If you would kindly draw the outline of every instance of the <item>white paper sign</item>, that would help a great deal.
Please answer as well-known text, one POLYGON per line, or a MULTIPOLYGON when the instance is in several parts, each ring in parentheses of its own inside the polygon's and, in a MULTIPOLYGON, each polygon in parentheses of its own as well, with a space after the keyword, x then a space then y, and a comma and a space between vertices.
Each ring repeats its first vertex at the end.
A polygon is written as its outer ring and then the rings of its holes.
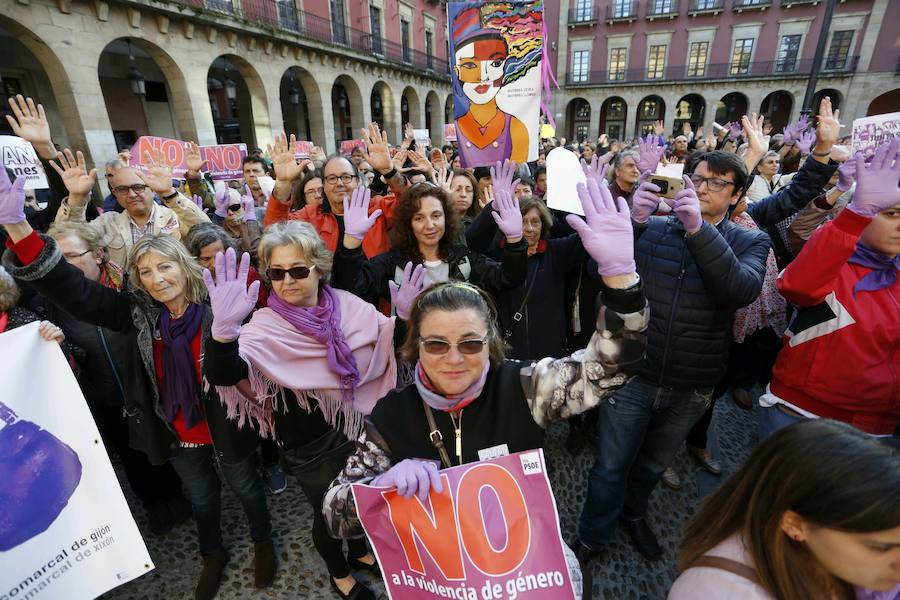
POLYGON ((26 177, 25 190, 37 189, 47 189, 49 185, 38 158, 31 144, 25 140, 16 136, 0 135, 0 151, 3 165, 13 171, 17 177, 26 177))
POLYGON ((681 179, 683 175, 684 165, 683 163, 671 163, 664 165, 660 163, 657 167, 655 174, 662 176, 669 177, 677 179, 681 179))
POLYGON ((414 139, 417 151, 421 152, 431 145, 430 133, 428 129, 414 129, 414 139))
POLYGON ((95 424, 73 374, 57 343, 42 340, 38 334, 38 322, 0 334, 0 380, 4 384, 0 403, 0 573, 0 597, 12 599, 43 599, 90 600, 153 569, 153 564, 124 497, 95 424))
POLYGON ((578 183, 585 183, 586 179, 578 158, 574 153, 562 147, 557 147, 550 151, 546 158, 547 182, 546 200, 548 208, 585 216, 577 192, 576 187, 578 183))
POLYGON ((900 112, 894 112, 857 119, 853 121, 851 155, 854 155, 861 150, 867 157, 872 155, 877 147, 889 141, 900 134, 900 112))

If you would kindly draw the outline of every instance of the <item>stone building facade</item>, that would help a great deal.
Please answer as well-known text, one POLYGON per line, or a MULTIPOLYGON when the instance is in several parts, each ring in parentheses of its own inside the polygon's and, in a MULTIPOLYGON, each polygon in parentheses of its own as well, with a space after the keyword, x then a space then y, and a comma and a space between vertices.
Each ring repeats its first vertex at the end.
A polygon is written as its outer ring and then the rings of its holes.
MULTIPOLYGON (((799 116, 824 18, 825 0, 564 0, 546 3, 547 22, 552 24, 548 48, 562 89, 556 92, 553 105, 559 133, 571 139, 595 139, 603 132, 616 139, 629 139, 650 127, 657 118, 664 121, 667 133, 679 132, 684 122, 710 130, 714 120, 722 124, 750 111, 764 114, 777 130, 799 116)), ((840 107, 842 123, 864 116, 900 110, 900 3, 892 0, 838 0, 827 36, 813 106, 826 93, 840 107)))
MULTIPOLYGON (((392 142, 398 141, 404 121, 430 130, 433 141, 440 144, 450 99, 445 6, 434 0, 121 0, 0 0, 0 67, 2 111, 8 112, 6 97, 22 92, 46 106, 55 143, 83 151, 95 165, 101 165, 138 136, 152 134, 209 144, 239 141, 264 149, 276 133, 287 131, 333 152, 342 139, 358 138, 361 127, 375 119, 386 129, 392 142)), ((3 118, 0 133, 9 133, 3 118)))

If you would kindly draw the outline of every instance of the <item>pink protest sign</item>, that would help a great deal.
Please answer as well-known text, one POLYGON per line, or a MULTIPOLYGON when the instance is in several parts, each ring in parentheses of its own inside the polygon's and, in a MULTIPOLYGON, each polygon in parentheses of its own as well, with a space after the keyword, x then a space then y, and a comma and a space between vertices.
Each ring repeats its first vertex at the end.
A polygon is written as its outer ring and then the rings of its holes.
MULTIPOLYGON (((239 179, 243 176, 242 171, 242 162, 247 153, 246 144, 222 144, 224 145, 199 146, 199 152, 206 164, 203 171, 208 171, 213 180, 222 180, 239 179)), ((177 179, 183 179, 187 168, 186 161, 187 144, 183 141, 153 136, 141 136, 132 147, 131 154, 130 166, 145 171, 145 152, 152 150, 161 150, 166 160, 173 165, 173 177, 177 179)))
POLYGON ((395 599, 463 598, 469 600, 562 600, 575 598, 574 590, 566 564, 555 501, 547 476, 543 451, 538 449, 455 467, 440 472, 444 492, 438 494, 432 489, 426 503, 415 497, 407 501, 394 490, 356 484, 353 489, 358 515, 380 563, 389 597, 395 599))
POLYGON ((445 142, 457 142, 456 127, 455 122, 450 124, 444 124, 444 138, 445 142))
POLYGON ((305 159, 309 158, 313 151, 314 147, 313 142, 309 141, 296 141, 294 148, 294 155, 296 159, 305 159))
POLYGON ((355 148, 359 147, 364 150, 366 149, 365 144, 362 140, 346 140, 340 142, 340 153, 345 156, 350 156, 355 148))

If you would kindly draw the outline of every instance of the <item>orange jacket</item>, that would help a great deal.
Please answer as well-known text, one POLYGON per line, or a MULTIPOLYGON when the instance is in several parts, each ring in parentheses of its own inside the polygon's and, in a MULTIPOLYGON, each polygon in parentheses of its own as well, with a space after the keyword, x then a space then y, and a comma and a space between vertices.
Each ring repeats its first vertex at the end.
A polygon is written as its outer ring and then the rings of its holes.
MULTIPOLYGON (((330 250, 335 253, 339 242, 339 227, 335 215, 329 211, 323 210, 326 200, 322 204, 315 206, 309 205, 297 211, 291 211, 289 206, 276 199, 273 194, 269 199, 264 220, 265 227, 278 222, 290 220, 303 220, 312 224, 330 250)), ((394 211, 398 199, 392 192, 384 196, 373 196, 370 201, 369 214, 380 208, 383 213, 363 239, 362 248, 366 257, 371 258, 390 249, 391 245, 388 232, 393 223, 394 211)))

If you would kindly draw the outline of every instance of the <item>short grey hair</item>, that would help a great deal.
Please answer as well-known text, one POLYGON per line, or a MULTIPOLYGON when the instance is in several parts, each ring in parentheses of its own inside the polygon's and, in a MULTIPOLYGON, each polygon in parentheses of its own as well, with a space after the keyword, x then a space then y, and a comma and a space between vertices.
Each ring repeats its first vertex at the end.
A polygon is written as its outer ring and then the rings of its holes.
POLYGON ((612 160, 606 176, 607 180, 611 183, 615 180, 615 169, 621 166, 626 158, 632 158, 637 165, 640 159, 640 155, 638 151, 629 149, 617 153, 612 160))
POLYGON ((13 277, 0 265, 0 313, 6 312, 12 308, 18 303, 20 296, 20 291, 13 277))
POLYGON ((183 242, 190 254, 196 258, 199 257, 203 248, 218 241, 222 243, 223 251, 233 247, 237 251, 233 239, 222 227, 210 222, 202 222, 191 227, 184 238, 183 242))
POLYGON ((333 254, 328 248, 313 226, 305 221, 293 220, 295 221, 279 222, 268 227, 262 237, 258 247, 258 258, 261 275, 265 276, 269 266, 273 250, 278 247, 294 245, 298 247, 302 255, 321 275, 321 283, 325 284, 330 282, 333 265, 333 254))

